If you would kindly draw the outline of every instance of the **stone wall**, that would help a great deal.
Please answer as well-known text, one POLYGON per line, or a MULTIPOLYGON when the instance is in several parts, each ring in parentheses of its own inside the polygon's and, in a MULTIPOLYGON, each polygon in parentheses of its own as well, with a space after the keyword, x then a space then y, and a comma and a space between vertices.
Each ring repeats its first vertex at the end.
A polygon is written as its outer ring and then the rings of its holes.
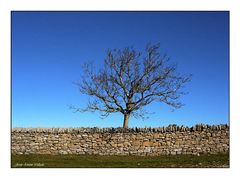
POLYGON ((166 155, 189 154, 197 155, 207 153, 213 154, 221 152, 229 152, 229 125, 219 125, 211 126, 202 124, 191 127, 187 127, 172 125, 167 127, 155 128, 135 128, 131 129, 113 128, 50 128, 46 129, 38 128, 16 128, 12 129, 12 146, 11 150, 13 154, 86 154, 109 155, 166 155))

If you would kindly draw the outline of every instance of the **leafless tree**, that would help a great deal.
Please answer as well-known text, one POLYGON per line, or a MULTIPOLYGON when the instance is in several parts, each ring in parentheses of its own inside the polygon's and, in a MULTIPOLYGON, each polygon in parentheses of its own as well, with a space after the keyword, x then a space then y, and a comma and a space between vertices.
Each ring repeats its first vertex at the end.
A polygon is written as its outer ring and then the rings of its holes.
POLYGON ((132 48, 127 48, 120 50, 108 50, 107 55, 102 65, 101 69, 96 70, 92 64, 84 64, 84 74, 80 82, 76 82, 79 88, 81 93, 88 95, 93 97, 86 108, 74 108, 78 111, 84 112, 87 111, 100 111, 102 116, 105 117, 112 113, 120 112, 124 115, 123 128, 128 128, 129 116, 140 117, 144 117, 146 113, 142 108, 154 101, 162 102, 174 108, 179 108, 183 105, 179 100, 181 95, 186 94, 181 89, 186 82, 190 81, 191 75, 184 76, 177 73, 176 69, 176 65, 171 65, 168 63, 169 57, 166 55, 161 55, 159 51, 161 45, 157 44, 148 44, 145 51, 142 53, 137 51, 132 48))

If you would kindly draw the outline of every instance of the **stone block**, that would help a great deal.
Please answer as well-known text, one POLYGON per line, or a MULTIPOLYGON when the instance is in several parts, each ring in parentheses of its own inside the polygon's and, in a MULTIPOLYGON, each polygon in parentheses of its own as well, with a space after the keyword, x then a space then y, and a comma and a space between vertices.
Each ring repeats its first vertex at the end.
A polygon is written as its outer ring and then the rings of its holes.
POLYGON ((144 146, 148 147, 153 145, 153 142, 148 141, 144 141, 143 143, 143 147, 144 146))

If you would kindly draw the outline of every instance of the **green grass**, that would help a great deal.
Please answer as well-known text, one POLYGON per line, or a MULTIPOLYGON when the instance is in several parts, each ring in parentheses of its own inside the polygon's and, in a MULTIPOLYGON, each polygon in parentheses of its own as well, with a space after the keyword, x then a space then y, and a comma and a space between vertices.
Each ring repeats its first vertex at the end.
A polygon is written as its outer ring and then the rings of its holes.
POLYGON ((229 154, 203 155, 198 156, 190 155, 164 156, 108 156, 86 155, 33 155, 12 155, 11 166, 13 168, 76 168, 205 168, 209 168, 213 167, 216 168, 229 167, 229 154))

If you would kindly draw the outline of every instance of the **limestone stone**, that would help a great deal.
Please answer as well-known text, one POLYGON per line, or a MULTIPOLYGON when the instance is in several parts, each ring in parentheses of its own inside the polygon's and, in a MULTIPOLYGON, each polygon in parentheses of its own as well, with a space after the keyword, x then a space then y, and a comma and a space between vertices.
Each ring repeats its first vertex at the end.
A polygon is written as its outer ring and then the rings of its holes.
POLYGON ((148 141, 144 141, 143 144, 143 146, 152 146, 153 144, 153 142, 148 141))
POLYGON ((158 133, 154 133, 156 134, 153 134, 153 138, 156 139, 160 138, 160 135, 158 133))
POLYGON ((68 152, 63 150, 60 150, 59 153, 64 155, 67 154, 68 154, 68 152))
POLYGON ((125 146, 121 143, 116 145, 118 146, 116 147, 121 147, 125 146))
POLYGON ((146 147, 143 151, 144 153, 148 153, 151 152, 151 148, 150 147, 146 147))
POLYGON ((170 143, 172 142, 168 141, 165 143, 169 146, 172 144, 170 143))
POLYGON ((131 143, 129 142, 124 142, 123 145, 126 146, 131 146, 131 143))
POLYGON ((140 146, 141 144, 141 142, 137 140, 138 141, 133 141, 132 145, 135 146, 140 146))
POLYGON ((159 146, 159 142, 155 142, 151 145, 155 147, 159 146))

